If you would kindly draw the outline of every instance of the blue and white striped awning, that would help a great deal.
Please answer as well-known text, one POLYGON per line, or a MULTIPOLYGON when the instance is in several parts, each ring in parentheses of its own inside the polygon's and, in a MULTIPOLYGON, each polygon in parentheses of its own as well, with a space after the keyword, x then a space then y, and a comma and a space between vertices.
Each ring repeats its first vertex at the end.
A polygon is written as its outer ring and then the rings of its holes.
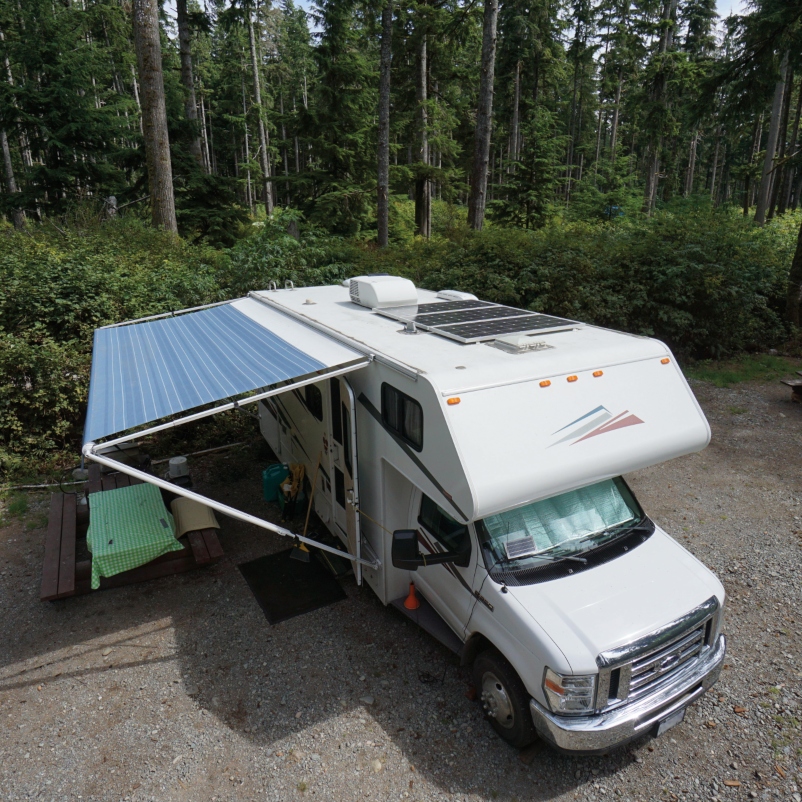
POLYGON ((226 304, 164 318, 95 330, 93 356, 84 442, 91 442, 170 415, 286 381, 353 365, 357 369, 368 363, 367 356, 253 299, 245 298, 226 304))

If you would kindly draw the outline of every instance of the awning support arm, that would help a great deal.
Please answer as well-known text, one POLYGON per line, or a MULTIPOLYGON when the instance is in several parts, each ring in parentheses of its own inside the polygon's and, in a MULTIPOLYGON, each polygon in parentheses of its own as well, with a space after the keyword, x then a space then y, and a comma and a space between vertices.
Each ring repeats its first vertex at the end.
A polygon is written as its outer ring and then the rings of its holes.
MULTIPOLYGON (((96 444, 91 442, 84 445, 82 452, 86 458, 161 488, 167 491, 203 504, 223 514, 267 530, 281 536, 290 537, 311 546, 377 570, 381 564, 378 560, 373 562, 354 556, 346 552, 297 534, 287 529, 219 502, 120 462, 95 453, 94 449, 105 447, 108 443, 96 444)), ((126 437, 114 442, 121 442, 126 437)))
MULTIPOLYGON (((199 412, 171 421, 141 430, 98 444, 97 448, 106 448, 146 436, 187 423, 256 402, 271 396, 353 371, 360 362, 351 362, 340 366, 335 370, 318 372, 300 381, 293 381, 289 384, 238 400, 220 405, 211 409, 199 412)), ((363 364, 367 364, 370 360, 367 356, 363 364)))

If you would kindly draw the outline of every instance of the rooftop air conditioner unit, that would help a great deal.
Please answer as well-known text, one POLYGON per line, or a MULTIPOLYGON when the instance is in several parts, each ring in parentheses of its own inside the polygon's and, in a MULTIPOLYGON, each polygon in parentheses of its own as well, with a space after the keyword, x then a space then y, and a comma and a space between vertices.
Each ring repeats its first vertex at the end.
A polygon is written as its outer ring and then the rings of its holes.
POLYGON ((417 289, 411 280, 393 276, 359 276, 350 280, 350 298, 353 303, 372 309, 380 309, 405 306, 414 306, 418 304, 417 289))

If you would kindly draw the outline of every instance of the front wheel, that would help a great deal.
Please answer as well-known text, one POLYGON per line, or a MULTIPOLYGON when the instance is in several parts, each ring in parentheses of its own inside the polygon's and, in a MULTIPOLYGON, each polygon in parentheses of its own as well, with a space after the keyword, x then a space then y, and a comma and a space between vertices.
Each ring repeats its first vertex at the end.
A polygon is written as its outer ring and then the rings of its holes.
POLYGON ((480 653, 474 662, 473 669, 474 681, 487 719, 498 735, 513 746, 520 748, 530 745, 537 737, 529 707, 529 697, 522 682, 508 661, 500 654, 491 650, 480 653))

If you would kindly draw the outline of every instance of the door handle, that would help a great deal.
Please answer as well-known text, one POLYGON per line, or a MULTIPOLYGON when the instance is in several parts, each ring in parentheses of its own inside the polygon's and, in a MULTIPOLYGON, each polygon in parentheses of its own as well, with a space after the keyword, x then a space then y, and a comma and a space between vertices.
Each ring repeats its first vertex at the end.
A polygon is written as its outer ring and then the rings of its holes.
POLYGON ((355 505, 354 491, 349 489, 346 493, 346 499, 347 503, 351 506, 355 505))

